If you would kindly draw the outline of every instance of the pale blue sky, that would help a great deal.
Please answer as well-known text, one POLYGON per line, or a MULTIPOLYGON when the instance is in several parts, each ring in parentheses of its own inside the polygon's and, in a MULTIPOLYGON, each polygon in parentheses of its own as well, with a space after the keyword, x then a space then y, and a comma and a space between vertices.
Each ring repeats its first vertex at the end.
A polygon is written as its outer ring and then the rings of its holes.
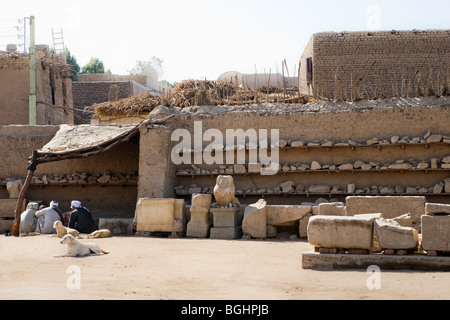
POLYGON ((205 78, 215 80, 223 72, 233 70, 245 73, 281 71, 281 61, 286 59, 290 75, 294 74, 304 47, 313 33, 328 31, 396 30, 426 29, 450 29, 450 0, 389 0, 308 0, 280 0, 274 1, 258 0, 189 0, 139 1, 135 0, 121 1, 77 1, 26 0, 8 2, 6 10, 0 10, 0 50, 7 44, 18 40, 14 37, 18 31, 11 28, 17 25, 16 19, 36 15, 37 44, 52 44, 51 31, 63 29, 66 45, 82 67, 93 57, 99 57, 114 74, 126 74, 135 64, 136 60, 149 60, 153 55, 163 59, 164 73, 161 78, 171 82, 184 80, 205 78))

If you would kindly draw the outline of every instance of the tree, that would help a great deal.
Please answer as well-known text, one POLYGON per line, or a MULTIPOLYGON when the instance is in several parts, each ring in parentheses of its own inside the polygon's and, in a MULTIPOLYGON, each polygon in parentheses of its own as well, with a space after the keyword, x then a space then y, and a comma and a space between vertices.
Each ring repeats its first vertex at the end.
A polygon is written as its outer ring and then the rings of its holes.
POLYGON ((67 63, 70 67, 71 74, 70 79, 71 77, 72 81, 77 81, 78 79, 78 74, 80 73, 80 69, 81 69, 78 63, 77 64, 77 59, 73 56, 67 48, 65 48, 65 54, 67 59, 67 63))
POLYGON ((158 58, 152 55, 151 60, 148 61, 136 60, 136 65, 133 69, 129 70, 128 71, 130 75, 136 75, 140 74, 143 70, 149 66, 153 67, 157 72, 160 77, 164 72, 162 65, 164 61, 163 59, 158 58))
POLYGON ((105 73, 105 70, 103 62, 97 58, 91 58, 91 59, 88 64, 86 64, 83 68, 81 73, 84 74, 101 73, 105 73))

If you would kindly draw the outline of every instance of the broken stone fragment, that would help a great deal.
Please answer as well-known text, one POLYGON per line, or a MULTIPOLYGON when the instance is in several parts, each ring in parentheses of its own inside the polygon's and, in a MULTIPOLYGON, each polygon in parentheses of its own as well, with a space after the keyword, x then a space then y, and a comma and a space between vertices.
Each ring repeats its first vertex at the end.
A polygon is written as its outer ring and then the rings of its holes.
POLYGON ((310 168, 312 170, 318 170, 322 169, 322 168, 321 164, 317 161, 312 161, 310 168))
POLYGON ((379 245, 382 249, 416 249, 418 246, 418 234, 417 230, 411 227, 403 227, 395 221, 391 219, 380 218, 375 220, 375 230, 377 238, 379 245))
POLYGON ((426 140, 427 143, 438 143, 442 141, 443 136, 439 134, 437 134, 429 136, 426 140))
POLYGON ((244 217, 242 223, 242 230, 244 235, 248 235, 254 238, 266 238, 267 234, 266 203, 265 199, 261 199, 254 204, 246 206, 244 213, 244 217))
POLYGON ((328 185, 312 185, 311 187, 310 185, 309 192, 312 193, 329 193, 330 191, 330 186, 328 185))

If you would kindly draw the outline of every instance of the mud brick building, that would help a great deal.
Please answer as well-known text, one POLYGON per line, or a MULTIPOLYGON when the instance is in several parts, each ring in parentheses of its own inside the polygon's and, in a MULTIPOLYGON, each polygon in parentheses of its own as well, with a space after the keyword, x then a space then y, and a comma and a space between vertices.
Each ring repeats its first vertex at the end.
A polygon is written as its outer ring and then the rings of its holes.
POLYGON ((329 32, 313 34, 302 56, 300 63, 299 85, 302 92, 338 100, 368 99, 384 97, 407 96, 442 94, 448 87, 450 72, 450 30, 397 31, 368 32, 329 32))
MULTIPOLYGON (((37 125, 48 125, 69 124, 73 123, 72 82, 67 72, 68 68, 66 64, 64 56, 51 56, 47 45, 40 45, 35 48, 39 56, 36 62, 36 94, 37 98, 36 113, 36 119, 37 125)), ((29 59, 29 55, 15 52, 0 52, 0 125, 20 124, 21 125, 29 123, 29 98, 30 92, 29 59)))

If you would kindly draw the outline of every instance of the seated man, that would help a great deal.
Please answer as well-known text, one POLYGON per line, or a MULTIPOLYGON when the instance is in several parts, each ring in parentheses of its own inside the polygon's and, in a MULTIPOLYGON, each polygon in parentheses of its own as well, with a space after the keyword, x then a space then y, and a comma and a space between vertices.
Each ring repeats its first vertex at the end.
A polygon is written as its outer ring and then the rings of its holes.
POLYGON ((39 207, 38 203, 34 202, 30 202, 27 206, 25 211, 21 214, 20 219, 20 225, 19 230, 20 234, 24 235, 35 232, 35 231, 37 224, 37 219, 35 215, 36 212, 38 211, 39 207))
POLYGON ((87 233, 87 234, 91 233, 97 229, 95 223, 89 210, 81 206, 81 202, 75 200, 71 202, 72 212, 70 216, 69 227, 75 229, 81 233, 87 233))
POLYGON ((49 207, 42 209, 36 212, 35 215, 38 219, 37 224, 35 231, 36 233, 49 234, 53 234, 57 232, 53 227, 54 222, 61 220, 59 213, 54 209, 58 207, 58 202, 52 201, 49 207))

